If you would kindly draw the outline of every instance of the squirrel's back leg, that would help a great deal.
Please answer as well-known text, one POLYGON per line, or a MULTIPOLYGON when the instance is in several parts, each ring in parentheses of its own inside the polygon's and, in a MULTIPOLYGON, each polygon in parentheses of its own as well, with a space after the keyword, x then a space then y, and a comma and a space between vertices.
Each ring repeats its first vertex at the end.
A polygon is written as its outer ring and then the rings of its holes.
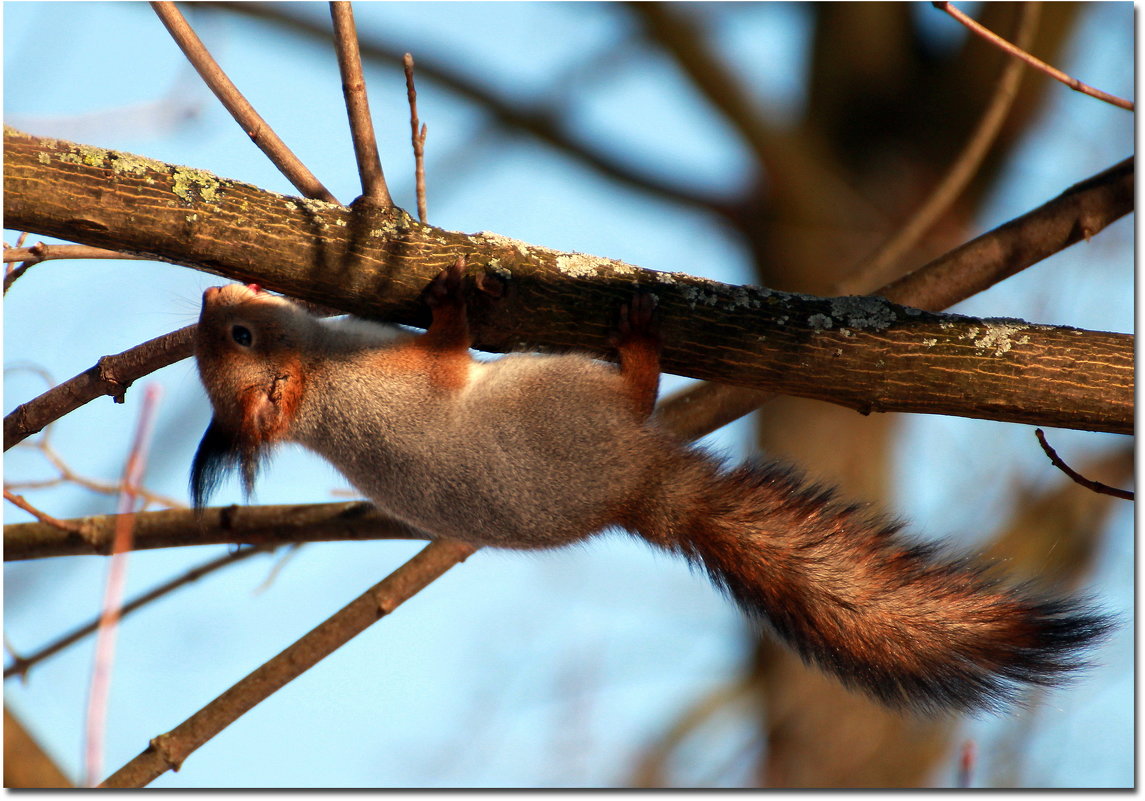
POLYGON ((610 341, 617 351, 626 394, 634 411, 641 420, 647 419, 653 412, 658 392, 661 342, 655 312, 655 296, 646 292, 640 292, 634 296, 631 302, 621 305, 616 322, 610 336, 610 341))
POLYGON ((423 291, 422 297, 431 310, 431 323, 425 334, 415 338, 410 346, 419 357, 416 362, 426 369, 431 382, 447 389, 458 389, 466 383, 472 358, 468 352, 472 342, 467 319, 465 300, 461 292, 461 282, 466 259, 459 256, 455 263, 438 274, 423 291))

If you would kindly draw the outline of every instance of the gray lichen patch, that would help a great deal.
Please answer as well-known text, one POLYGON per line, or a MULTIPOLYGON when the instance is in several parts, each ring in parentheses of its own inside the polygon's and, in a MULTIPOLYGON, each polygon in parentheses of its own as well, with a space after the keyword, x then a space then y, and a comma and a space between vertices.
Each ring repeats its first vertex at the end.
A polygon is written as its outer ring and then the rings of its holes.
POLYGON ((884 330, 896 321, 896 316, 888 302, 880 298, 869 296, 845 296, 831 299, 831 315, 837 322, 858 330, 884 330))
POLYGON ((480 231, 473 235, 475 237, 480 237, 490 244, 499 247, 511 247, 516 249, 520 255, 527 258, 530 254, 530 247, 527 243, 488 231, 480 231))
POLYGON ((575 278, 581 278, 606 275, 631 275, 637 272, 637 268, 618 260, 602 258, 580 253, 567 253, 556 256, 554 263, 558 271, 565 275, 575 278))
POLYGON ((990 353, 997 357, 1009 352, 1016 345, 1028 344, 1030 340, 1028 334, 1017 337, 1013 336, 1031 327, 1027 324, 1001 323, 985 323, 981 337, 977 337, 978 328, 972 328, 966 338, 973 340, 975 349, 984 353, 990 353))
POLYGON ((326 212, 337 211, 342 211, 346 208, 338 204, 310 198, 298 198, 297 203, 305 208, 312 213, 318 215, 326 212))
POLYGON ((808 317, 808 326, 814 330, 819 331, 832 329, 834 326, 834 321, 832 317, 821 313, 817 313, 808 317))
POLYGON ((692 310, 701 305, 725 310, 731 312, 739 312, 759 309, 763 306, 766 298, 773 293, 768 289, 754 286, 729 286, 721 284, 697 284, 694 277, 678 274, 670 274, 673 279, 661 283, 675 283, 682 278, 691 282, 680 287, 680 294, 692 310))

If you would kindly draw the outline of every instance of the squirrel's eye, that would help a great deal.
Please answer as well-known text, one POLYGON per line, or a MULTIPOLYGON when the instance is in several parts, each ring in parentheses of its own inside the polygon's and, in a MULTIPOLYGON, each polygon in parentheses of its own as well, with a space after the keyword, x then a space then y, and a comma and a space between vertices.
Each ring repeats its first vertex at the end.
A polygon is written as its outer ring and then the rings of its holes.
POLYGON ((243 347, 251 347, 253 340, 253 335, 249 329, 241 325, 234 325, 231 330, 232 339, 238 344, 243 347))

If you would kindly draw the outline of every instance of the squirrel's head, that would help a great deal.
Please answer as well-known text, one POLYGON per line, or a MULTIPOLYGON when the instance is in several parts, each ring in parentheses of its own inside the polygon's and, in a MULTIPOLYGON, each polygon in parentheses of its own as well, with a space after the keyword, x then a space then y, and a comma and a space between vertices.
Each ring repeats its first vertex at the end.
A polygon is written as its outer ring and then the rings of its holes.
POLYGON ((191 495, 195 507, 202 507, 223 477, 232 469, 241 469, 245 491, 251 491, 259 462, 272 444, 285 436, 301 400, 305 385, 304 355, 317 323, 305 310, 285 299, 265 293, 256 285, 235 284, 206 289, 195 341, 195 355, 200 375, 214 408, 214 416, 198 448, 191 471, 191 495))

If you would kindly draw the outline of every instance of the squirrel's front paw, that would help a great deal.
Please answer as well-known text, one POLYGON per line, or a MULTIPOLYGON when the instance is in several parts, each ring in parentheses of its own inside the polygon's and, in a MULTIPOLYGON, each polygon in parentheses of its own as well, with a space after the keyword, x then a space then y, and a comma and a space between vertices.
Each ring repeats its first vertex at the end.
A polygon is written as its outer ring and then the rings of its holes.
POLYGON ((466 264, 465 257, 460 256, 454 264, 439 273, 426 287, 422 296, 426 304, 431 308, 449 304, 462 304, 461 285, 463 273, 466 264))
POLYGON ((646 291, 640 291, 627 303, 621 305, 609 337, 610 344, 615 348, 620 349, 637 342, 642 342, 658 346, 660 341, 658 315, 656 314, 657 300, 655 295, 646 291))

